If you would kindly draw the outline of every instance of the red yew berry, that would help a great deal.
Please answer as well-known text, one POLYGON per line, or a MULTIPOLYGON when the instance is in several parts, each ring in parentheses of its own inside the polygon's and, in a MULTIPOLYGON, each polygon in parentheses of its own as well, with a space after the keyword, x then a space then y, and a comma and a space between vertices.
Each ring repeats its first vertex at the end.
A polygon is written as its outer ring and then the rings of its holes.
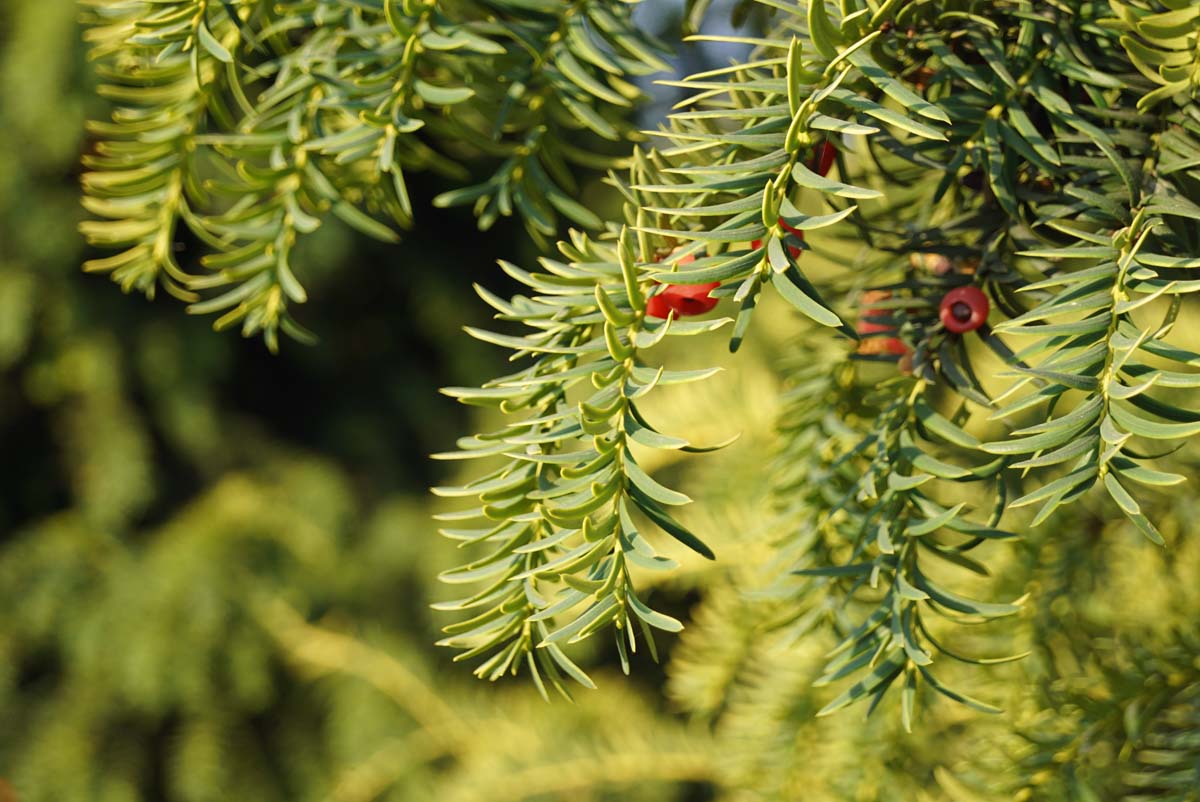
POLYGON ((711 311, 719 300, 710 296, 710 292, 720 286, 719 281, 696 285, 668 285, 660 292, 648 300, 646 311, 647 317, 666 318, 671 311, 675 312, 676 317, 699 315, 711 311))
POLYGON ((990 308, 989 300, 983 291, 974 286, 964 286, 952 289, 946 293, 940 304, 939 315, 944 326, 951 332, 958 334, 976 330, 986 322, 990 308))
MULTIPOLYGON (((871 335, 883 333, 895 333, 895 327, 870 318, 884 318, 889 316, 891 310, 866 305, 892 298, 891 292, 884 290, 870 290, 863 293, 861 301, 865 307, 856 326, 857 333, 861 335, 871 335)), ((860 342, 858 348, 859 354, 882 354, 905 355, 910 350, 906 343, 896 337, 876 337, 866 336, 860 342)))
MULTIPOLYGON (((709 293, 720 286, 719 282, 689 285, 668 284, 658 293, 647 300, 646 316, 665 319, 673 311, 677 318, 707 313, 717 305, 718 299, 711 297, 709 293)), ((684 265, 693 262, 696 258, 693 253, 679 259, 677 264, 684 265)))
POLYGON ((883 308, 867 306, 870 304, 890 299, 892 296, 891 292, 884 290, 868 290, 862 294, 861 303, 864 307, 858 323, 855 330, 860 334, 872 334, 891 331, 893 327, 883 323, 871 318, 883 318, 889 316, 889 311, 883 308))
POLYGON ((649 317, 665 319, 672 310, 666 298, 661 293, 648 298, 646 306, 646 316, 649 317))
POLYGON ((836 158, 837 150, 830 142, 824 141, 818 147, 813 159, 811 168, 821 176, 826 176, 830 170, 836 158))
POLYGON ((902 356, 908 354, 910 349, 903 341, 895 337, 879 337, 875 338, 865 338, 860 342, 857 350, 858 354, 875 355, 888 354, 902 356))

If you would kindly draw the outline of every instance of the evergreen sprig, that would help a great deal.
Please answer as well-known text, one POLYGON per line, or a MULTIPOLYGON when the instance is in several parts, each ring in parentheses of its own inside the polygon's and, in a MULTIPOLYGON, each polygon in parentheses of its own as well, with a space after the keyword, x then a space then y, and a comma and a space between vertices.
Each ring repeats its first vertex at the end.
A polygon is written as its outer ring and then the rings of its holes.
POLYGON ((82 230, 92 244, 121 251, 115 255, 87 262, 84 269, 109 272, 125 291, 137 289, 151 298, 160 282, 170 294, 192 301, 197 297, 186 288, 188 277, 175 258, 175 232, 178 221, 201 191, 194 177, 194 136, 203 129, 209 111, 204 86, 212 84, 215 72, 210 56, 198 46, 183 53, 183 44, 204 29, 206 40, 214 38, 209 23, 195 17, 194 3, 183 0, 148 8, 139 3, 92 3, 92 27, 87 34, 103 80, 98 92, 119 105, 109 122, 91 122, 90 131, 100 138, 94 155, 85 156, 84 206, 103 220, 83 222, 82 230))
POLYGON ((575 2, 343 2, 231 3, 89 0, 93 55, 106 82, 101 91, 119 104, 112 121, 91 127, 102 139, 84 177, 88 210, 105 219, 83 224, 90 242, 122 253, 88 262, 89 270, 110 271, 123 288, 151 295, 160 283, 198 314, 221 312, 216 328, 240 325, 243 335, 261 333, 274 351, 279 330, 304 341, 312 339, 288 311, 308 298, 291 262, 296 241, 333 215, 369 236, 396 242, 395 226, 410 226, 414 215, 404 171, 434 170, 463 183, 472 176, 462 162, 486 157, 501 160, 491 179, 442 194, 436 205, 474 202, 481 228, 518 211, 534 235, 543 239, 558 232, 560 214, 585 227, 601 227, 599 217, 577 201, 577 171, 615 164, 598 142, 635 136, 625 116, 642 92, 624 78, 665 68, 663 46, 630 21, 631 5, 582 0, 575 2), (180 222, 209 249, 200 275, 191 274, 176 262, 180 222))
POLYGON ((638 271, 631 237, 625 229, 616 244, 601 244, 581 235, 559 247, 568 262, 542 259, 543 273, 529 273, 505 263, 504 271, 537 293, 505 301, 481 289, 502 320, 518 321, 533 332, 520 336, 468 329, 475 338, 513 350, 513 360, 530 358, 530 366, 477 388, 448 388, 444 392, 466 403, 490 406, 516 418, 499 430, 460 440, 458 451, 436 456, 447 459, 503 458, 502 465, 464 486, 434 489, 439 496, 478 498, 479 507, 442 516, 443 520, 478 523, 475 527, 446 529, 442 533, 468 544, 488 544, 486 555, 442 576, 450 584, 484 582, 483 589, 465 598, 437 605, 439 610, 475 611, 467 621, 449 626, 443 644, 462 649, 461 659, 492 653, 475 673, 494 680, 526 662, 541 687, 540 669, 559 688, 560 669, 586 686, 592 683, 562 650, 561 644, 574 643, 611 624, 627 669, 626 646, 636 649, 635 624, 654 650, 651 628, 678 632, 680 622, 647 606, 635 590, 630 569, 666 570, 676 563, 651 547, 637 514, 707 558, 714 554, 671 515, 667 508, 690 502, 688 497, 659 483, 639 466, 634 448, 705 450, 656 430, 638 409, 638 400, 658 386, 703 380, 716 370, 669 370, 647 364, 644 356, 667 336, 693 336, 720 328, 728 318, 696 323, 646 316, 647 281, 638 271))

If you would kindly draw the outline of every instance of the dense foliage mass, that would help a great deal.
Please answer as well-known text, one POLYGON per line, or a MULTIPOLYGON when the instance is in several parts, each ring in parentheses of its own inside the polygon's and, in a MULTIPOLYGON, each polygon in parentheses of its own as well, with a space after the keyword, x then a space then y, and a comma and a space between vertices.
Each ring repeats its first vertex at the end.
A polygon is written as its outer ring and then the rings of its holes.
MULTIPOLYGON (((952 569, 988 576, 987 545, 1015 537, 1097 486, 1153 544, 1165 541, 1141 505, 1185 476, 1156 467, 1159 455, 1200 431, 1200 413, 1185 404, 1200 356, 1179 326, 1200 244, 1196 43, 1200 10, 1192 4, 849 2, 835 11, 822 2, 778 5, 750 59, 681 82, 694 93, 655 135, 664 148, 636 155, 623 189, 628 203, 614 248, 576 235, 536 275, 509 268, 534 294, 494 304, 501 316, 533 330, 523 336, 473 333, 531 360, 529 367, 473 390, 451 390, 465 401, 497 405, 510 416, 504 428, 462 442, 457 457, 506 455, 508 463, 452 492, 479 497, 482 527, 448 533, 495 548, 448 579, 487 582, 459 606, 478 611, 447 640, 470 654, 495 653, 479 670, 495 678, 529 654, 576 674, 558 647, 611 625, 619 641, 636 628, 679 629, 638 599, 628 565, 660 570, 668 565, 645 545, 634 513, 710 558, 712 553, 666 510, 689 501, 641 470, 633 446, 687 450, 688 443, 655 430, 638 409, 655 386, 706 376, 652 366, 648 354, 664 336, 704 334, 732 321, 731 351, 740 347, 762 295, 773 290, 814 322, 859 342, 848 358, 883 360, 897 367, 876 393, 853 392, 857 416, 838 415, 841 432, 820 443, 822 498, 790 537, 808 544, 794 573, 818 578, 832 595, 831 624, 841 637, 821 679, 845 687, 820 713, 868 698, 873 706, 896 687, 907 727, 921 686, 983 710, 994 709, 939 679, 938 666, 958 655, 949 623, 970 624, 1016 615, 1018 601, 981 601, 955 590, 952 569), (646 302, 655 282, 713 285, 735 318, 658 321, 646 302), (819 278, 804 271, 805 231, 852 230, 863 244, 850 270, 819 278), (838 179, 826 175, 826 151, 833 145, 838 179)), ((824 415, 839 407, 823 390, 805 401, 824 415)), ((811 476, 780 494, 809 492, 811 476)))
MULTIPOLYGON (((21 0, 9 12, 24 46, 6 50, 3 83, 23 88, 0 112, 20 157, 0 166, 0 366, 5 372, 4 445, 55 443, 53 455, 7 471, 0 592, 7 605, 0 707, 15 725, 0 737, 0 769, 23 799, 575 799, 1195 801, 1200 798, 1200 546, 1190 534, 1200 358, 1193 293, 1200 285, 1200 5, 1190 0, 749 0, 737 6, 738 35, 694 37, 746 48, 745 58, 674 81, 682 99, 657 130, 639 134, 633 113, 670 52, 628 4, 594 0, 230 0, 86 0, 84 23, 99 87, 57 105, 98 104, 84 144, 44 104, 72 79, 69 59, 31 71, 42 43, 70 39, 71 20, 21 0), (266 361, 158 311, 132 312, 68 270, 82 247, 60 233, 64 188, 53 180, 82 147, 87 268, 152 297, 159 288, 280 351, 279 333, 322 344, 266 361), (431 206, 470 205, 482 232, 518 216, 541 256, 530 271, 504 260, 516 243, 439 233, 431 206), (404 494, 431 469, 381 441, 395 428, 440 459, 435 505, 446 539, 425 538, 421 503, 404 494), (414 369, 453 385, 444 392, 473 408, 480 431, 448 448, 451 410, 411 394, 414 369), (480 677, 527 676, 510 687, 469 688, 429 645, 432 625, 480 677), (493 328, 465 319, 464 259, 477 267, 493 328), (473 338, 504 350, 512 365, 478 387, 490 357, 446 331, 464 321, 473 338), (366 401, 338 405, 320 389, 343 379, 366 401), (290 364, 308 382, 285 389, 290 364), (546 255, 565 220, 577 225, 546 255)), ((685 10, 690 29, 725 13, 700 0, 685 10)))

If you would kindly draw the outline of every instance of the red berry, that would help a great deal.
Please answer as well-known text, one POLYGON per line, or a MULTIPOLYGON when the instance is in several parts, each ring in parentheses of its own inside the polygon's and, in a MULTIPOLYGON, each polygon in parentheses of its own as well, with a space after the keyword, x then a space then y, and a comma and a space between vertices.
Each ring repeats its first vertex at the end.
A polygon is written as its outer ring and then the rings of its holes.
POLYGON ((982 290, 974 286, 964 286, 955 288, 946 293, 940 304, 939 315, 944 326, 951 332, 960 334, 978 329, 986 322, 990 308, 989 300, 982 290))
MULTIPOLYGON (((718 299, 710 297, 709 293, 721 285, 718 281, 696 285, 682 285, 668 284, 658 293, 648 299, 646 309, 646 316, 664 319, 673 311, 676 317, 704 314, 716 306, 718 299)), ((682 257, 677 261, 677 265, 685 265, 695 261, 695 254, 689 254, 682 257)))
POLYGON ((863 335, 867 335, 890 331, 892 328, 885 324, 872 321, 868 318, 878 317, 883 315, 883 310, 869 309, 864 312, 863 317, 856 326, 857 333, 863 335))
MULTIPOLYGON (((906 343, 896 337, 866 337, 859 344, 858 352, 865 354, 883 354, 906 355, 910 350, 906 343)), ((889 316, 890 310, 874 307, 865 307, 856 327, 857 334, 866 335, 895 332, 895 327, 869 318, 884 318, 889 316)), ((864 305, 892 298, 891 292, 884 290, 870 290, 863 293, 861 301, 864 305)))
POLYGON ((830 142, 824 141, 819 145, 813 158, 811 168, 821 176, 826 176, 830 170, 836 158, 837 149, 830 142))
POLYGON ((892 327, 880 322, 870 319, 888 317, 888 310, 882 308, 870 307, 865 305, 891 298, 891 292, 882 290, 870 290, 863 293, 861 299, 864 308, 856 327, 857 334, 872 334, 891 331, 892 327))
POLYGON ((661 293, 648 298, 646 306, 646 316, 665 319, 669 314, 671 309, 666 298, 661 293))
POLYGON ((666 318, 670 312, 674 311, 677 317, 699 315, 711 311, 719 300, 710 296, 710 292, 720 286, 719 281, 696 285, 668 285, 660 292, 649 299, 646 310, 647 317, 666 318))

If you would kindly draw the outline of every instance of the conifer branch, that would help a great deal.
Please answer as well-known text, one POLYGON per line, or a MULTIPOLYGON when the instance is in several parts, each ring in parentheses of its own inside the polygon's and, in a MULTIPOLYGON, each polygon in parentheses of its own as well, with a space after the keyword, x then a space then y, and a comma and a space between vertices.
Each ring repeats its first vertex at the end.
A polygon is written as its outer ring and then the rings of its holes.
POLYGON ((84 223, 84 231, 96 246, 127 248, 121 254, 89 262, 89 270, 110 271, 121 286, 151 294, 159 282, 198 314, 221 312, 216 328, 239 325, 244 336, 260 334, 274 351, 279 329, 301 341, 313 339, 289 313, 308 297, 290 259, 298 238, 317 229, 331 214, 366 235, 392 242, 414 216, 404 171, 435 170, 461 182, 471 177, 462 160, 503 157, 498 171, 486 182, 442 194, 438 206, 474 201, 482 228, 517 210, 540 239, 557 233, 560 213, 584 227, 601 228, 601 220, 577 201, 576 170, 611 165, 613 160, 566 142, 582 130, 597 138, 620 139, 634 135, 624 117, 643 95, 622 76, 646 74, 665 67, 663 46, 630 22, 630 5, 613 8, 599 0, 558 3, 461 2, 448 5, 392 0, 374 6, 352 3, 208 3, 197 0, 149 4, 127 0, 94 0, 93 55, 114 82, 105 92, 130 106, 93 129, 115 140, 100 145, 84 179, 90 211, 110 220, 84 223), (177 220, 212 251, 200 260, 208 273, 193 276, 176 263, 177 220))
POLYGON ((89 131, 100 138, 94 155, 84 156, 84 206, 103 220, 83 222, 81 229, 92 246, 125 249, 114 255, 89 261, 85 270, 110 273, 126 292, 135 289, 151 298, 160 282, 169 293, 189 302, 197 299, 188 286, 188 276, 176 261, 176 224, 203 195, 197 172, 195 135, 204 129, 209 116, 209 96, 214 90, 218 60, 209 48, 222 49, 216 37, 224 31, 224 11, 209 16, 206 6, 190 0, 158 4, 150 9, 142 2, 89 1, 91 28, 86 35, 103 82, 98 92, 118 104, 109 122, 91 122, 89 131))
POLYGON ((495 544, 489 554, 441 577, 451 583, 485 582, 484 589, 469 597, 436 605, 439 610, 483 610, 467 621, 447 627, 443 644, 464 650, 458 660, 493 653, 475 672, 494 680, 526 663, 542 688, 541 673, 561 691, 561 672, 588 686, 592 683, 561 649, 611 624, 626 669, 628 650, 636 650, 635 625, 654 649, 651 628, 677 632, 681 623, 648 607, 636 594, 630 567, 664 571, 676 563, 656 553, 634 515, 641 515, 675 539, 710 559, 714 554, 669 513, 667 507, 689 503, 689 498, 660 484, 639 467, 633 448, 693 449, 686 441, 657 432, 638 410, 638 400, 657 386, 700 380, 715 371, 670 371, 644 364, 645 354, 666 336, 690 336, 714 330, 730 321, 655 321, 646 314, 648 279, 638 271, 630 235, 624 232, 616 244, 602 244, 581 236, 559 246, 570 262, 541 261, 545 273, 531 274, 505 263, 505 271, 540 294, 507 302, 480 291, 503 319, 520 321, 534 331, 522 337, 470 330, 473 337, 514 350, 513 359, 532 358, 532 365, 479 388, 448 388, 444 392, 467 403, 495 406, 508 415, 529 412, 498 431, 461 440, 460 451, 436 456, 448 459, 505 458, 503 465, 464 486, 434 489, 439 496, 479 498, 480 507, 443 516, 444 520, 480 522, 479 528, 442 530, 445 535, 468 543, 495 544), (545 595, 560 580, 566 583, 552 600, 545 595))

